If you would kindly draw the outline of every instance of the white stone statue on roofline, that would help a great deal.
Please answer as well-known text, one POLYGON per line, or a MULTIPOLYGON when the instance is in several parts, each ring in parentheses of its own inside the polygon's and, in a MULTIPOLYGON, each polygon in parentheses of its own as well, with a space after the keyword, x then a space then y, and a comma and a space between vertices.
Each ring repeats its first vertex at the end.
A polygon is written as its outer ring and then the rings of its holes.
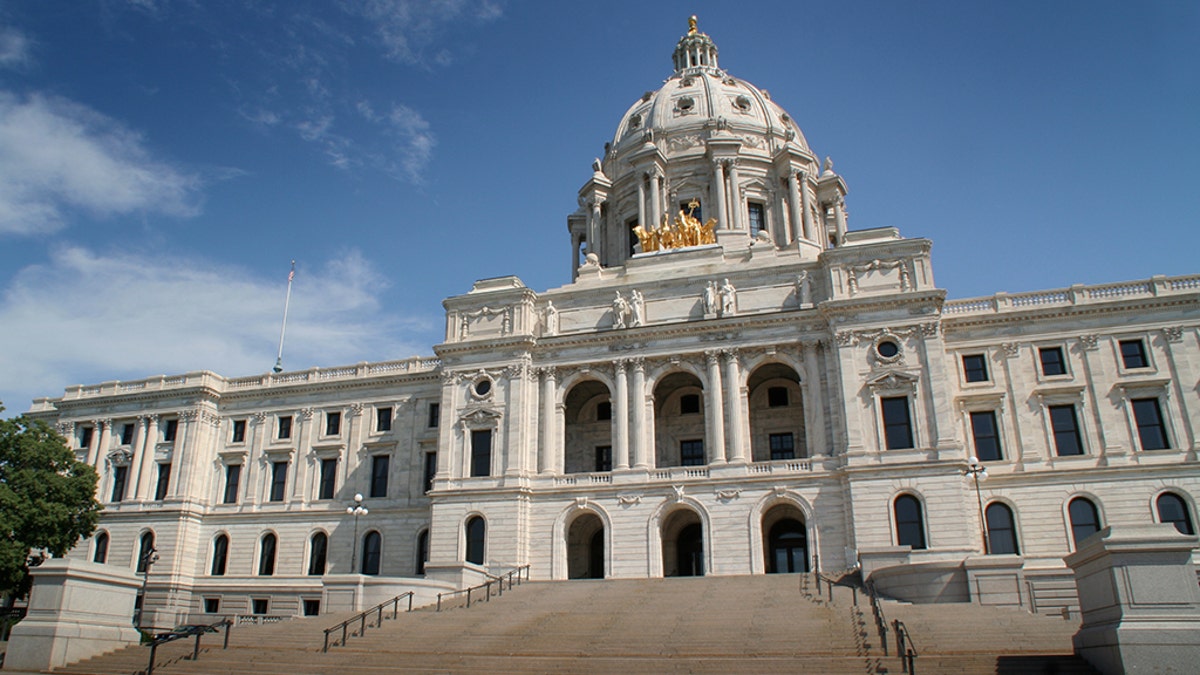
POLYGON ((797 302, 800 307, 810 306, 812 304, 811 285, 811 280, 808 271, 804 270, 797 275, 796 282, 796 292, 797 302))
POLYGON ((626 326, 626 315, 629 310, 629 304, 621 295, 619 291, 616 291, 612 306, 613 322, 612 327, 615 329, 624 329, 626 326))
POLYGON ((631 326, 636 327, 643 325, 645 308, 644 303, 644 298, 639 290, 633 289, 631 292, 631 298, 629 303, 630 307, 631 321, 631 326))
POLYGON ((543 319, 544 335, 551 336, 557 335, 559 328, 559 323, 558 312, 551 301, 547 301, 547 305, 544 311, 544 321, 543 319))
POLYGON ((717 308, 717 286, 715 280, 710 280, 706 285, 703 294, 703 311, 706 316, 712 316, 716 314, 717 308))
POLYGON ((736 290, 727 277, 722 282, 720 289, 720 316, 733 316, 736 312, 736 290))

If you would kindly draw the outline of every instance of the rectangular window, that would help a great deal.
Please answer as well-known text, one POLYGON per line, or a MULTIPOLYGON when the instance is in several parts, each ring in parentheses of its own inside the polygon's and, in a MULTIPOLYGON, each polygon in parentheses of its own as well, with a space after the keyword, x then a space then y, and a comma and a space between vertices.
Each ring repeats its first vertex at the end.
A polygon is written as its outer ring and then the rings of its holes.
POLYGON ((270 494, 269 495, 269 501, 276 502, 284 501, 287 476, 288 462, 284 461, 272 462, 270 494))
POLYGON ((162 440, 164 442, 175 442, 178 428, 178 419, 170 419, 165 421, 163 429, 162 440))
POLYGON ((252 600, 252 613, 256 615, 265 615, 268 613, 269 605, 268 599, 258 598, 252 600))
POLYGON ((907 397, 886 397, 880 399, 881 403, 885 435, 886 449, 902 449, 914 447, 911 419, 907 397))
POLYGON ((126 423, 122 425, 121 436, 121 445, 128 445, 132 444, 135 427, 133 423, 126 423))
POLYGON ((162 500, 166 498, 169 485, 171 470, 172 467, 171 463, 158 463, 158 472, 154 500, 162 500))
POLYGON ((787 407, 789 403, 788 389, 785 387, 769 387, 767 392, 768 403, 768 407, 774 408, 779 407, 787 407))
POLYGON ((770 455, 772 460, 785 460, 794 458, 794 437, 792 433, 778 433, 769 435, 769 441, 770 455))
POLYGON ((1043 375, 1048 376, 1065 375, 1067 373, 1063 350, 1061 347, 1048 347, 1039 349, 1039 356, 1043 375))
POLYGON ((377 455, 372 457, 371 482, 370 487, 369 496, 373 498, 382 498, 387 496, 390 459, 389 455, 377 455))
POLYGON ((597 406, 597 421, 612 420, 612 406, 611 401, 605 401, 599 403, 597 406))
POLYGON ((1057 456, 1083 455, 1083 447, 1074 405, 1057 405, 1048 407, 1057 456))
POLYGON ((334 458, 321 459, 319 491, 318 498, 324 500, 334 498, 336 486, 336 479, 338 460, 334 458))
POLYGON ((685 202, 680 202, 680 211, 686 214, 689 214, 702 223, 704 222, 701 204, 699 198, 685 202), (695 207, 693 211, 692 209, 691 201, 695 201, 695 207))
POLYGON ((234 420, 232 423, 231 443, 241 443, 245 442, 246 420, 234 420))
POLYGON ((303 599, 303 616, 318 616, 320 613, 320 599, 303 599))
POLYGON ((326 415, 325 436, 337 436, 340 432, 341 412, 327 412, 326 415))
POLYGON ((975 454, 980 461, 997 461, 1002 459, 1002 454, 995 412, 991 411, 970 412, 970 417, 975 454))
POLYGON ((204 613, 214 614, 220 612, 220 602, 219 598, 204 598, 204 613))
POLYGON ((1150 366, 1146 352, 1144 343, 1141 339, 1119 340, 1119 347, 1124 368, 1129 369, 1146 368, 1150 366))
POLYGON ((492 432, 489 428, 481 430, 472 430, 471 435, 471 477, 490 476, 491 447, 492 443, 492 432))
POLYGON ((765 216, 765 209, 763 204, 759 202, 748 202, 748 217, 749 232, 753 234, 766 229, 765 216))
POLYGON ((113 485, 110 502, 119 502, 123 500, 126 488, 126 483, 128 472, 128 466, 115 466, 113 470, 113 485))
POLYGON ((705 463, 703 440, 682 440, 680 444, 681 465, 686 466, 691 466, 704 465, 705 463))
POLYGON ((611 446, 597 446, 595 449, 595 472, 607 472, 612 470, 612 450, 611 446))
POLYGON ((277 433, 277 438, 281 440, 290 439, 292 431, 292 416, 278 416, 277 433))
POLYGON ((241 468, 240 464, 226 465, 225 486, 223 496, 222 503, 227 504, 232 504, 237 503, 238 499, 241 468))
POLYGON ((82 449, 89 449, 94 435, 94 427, 88 427, 83 427, 81 431, 79 446, 82 449))
POLYGON ((437 457, 436 452, 426 452, 424 462, 424 492, 427 493, 432 490, 433 483, 437 470, 437 457))
POLYGON ((685 394, 680 397, 680 414, 696 414, 700 412, 700 396, 697 394, 685 394))
POLYGON ((987 366, 985 356, 980 353, 975 355, 964 355, 962 358, 963 366, 963 370, 966 382, 985 382, 989 380, 987 366))
POLYGON ((376 425, 375 430, 378 432, 386 432, 391 430, 392 426, 392 408, 390 407, 381 407, 376 409, 376 425))
POLYGON ((1170 447, 1166 434, 1166 430, 1158 398, 1144 398, 1142 399, 1133 399, 1131 402, 1141 444, 1143 450, 1155 450, 1166 449, 1170 447))
POLYGON ((438 428, 440 421, 440 403, 430 403, 428 409, 427 428, 438 428))

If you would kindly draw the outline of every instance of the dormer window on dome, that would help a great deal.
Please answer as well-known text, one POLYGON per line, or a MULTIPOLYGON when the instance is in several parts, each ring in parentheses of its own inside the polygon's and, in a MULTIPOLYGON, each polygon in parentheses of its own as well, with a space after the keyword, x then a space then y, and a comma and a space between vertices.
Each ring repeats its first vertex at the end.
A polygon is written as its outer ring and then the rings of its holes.
POLYGON ((718 69, 718 50, 709 36, 697 30, 697 17, 693 15, 689 19, 689 29, 687 34, 681 38, 674 51, 673 60, 676 74, 681 74, 686 71, 698 69, 718 69))

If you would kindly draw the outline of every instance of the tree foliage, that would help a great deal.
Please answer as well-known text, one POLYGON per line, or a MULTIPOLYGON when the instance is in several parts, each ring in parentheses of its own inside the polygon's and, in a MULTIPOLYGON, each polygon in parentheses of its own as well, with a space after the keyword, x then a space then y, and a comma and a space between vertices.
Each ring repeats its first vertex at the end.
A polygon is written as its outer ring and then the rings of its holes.
POLYGON ((10 419, 0 419, 0 556, 0 592, 11 593, 11 597, 21 597, 29 590, 28 563, 32 551, 43 551, 55 557, 62 556, 82 538, 91 535, 97 524, 101 507, 94 497, 98 477, 93 467, 76 460, 65 439, 43 421, 20 416, 10 419))

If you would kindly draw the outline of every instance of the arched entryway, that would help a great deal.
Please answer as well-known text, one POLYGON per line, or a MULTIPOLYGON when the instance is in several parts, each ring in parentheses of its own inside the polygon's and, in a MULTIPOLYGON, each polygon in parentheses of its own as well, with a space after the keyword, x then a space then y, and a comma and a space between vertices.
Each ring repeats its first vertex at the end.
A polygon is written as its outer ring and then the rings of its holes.
POLYGON ((564 436, 564 469, 566 473, 605 472, 612 470, 612 430, 613 408, 608 387, 597 380, 585 380, 573 386, 565 397, 564 436))
POLYGON ((762 530, 765 535, 764 541, 765 553, 765 569, 767 573, 797 573, 810 571, 809 558, 808 533, 803 514, 796 506, 784 504, 771 508, 763 517, 762 530))
POLYGON ((585 513, 572 520, 567 532, 567 557, 568 579, 601 579, 605 577, 605 535, 603 523, 595 513, 585 513))
POLYGON ((703 576, 705 572, 705 557, 703 529, 699 515, 690 509, 681 509, 668 516, 664 522, 662 529, 663 576, 703 576))
POLYGON ((799 375, 789 366, 779 363, 767 363, 755 369, 747 380, 752 461, 759 462, 786 460, 808 457, 803 398, 799 375))
POLYGON ((654 387, 654 433, 655 463, 656 467, 699 466, 709 464, 706 452, 706 417, 703 384, 697 376, 688 372, 675 372, 662 377, 654 387))

